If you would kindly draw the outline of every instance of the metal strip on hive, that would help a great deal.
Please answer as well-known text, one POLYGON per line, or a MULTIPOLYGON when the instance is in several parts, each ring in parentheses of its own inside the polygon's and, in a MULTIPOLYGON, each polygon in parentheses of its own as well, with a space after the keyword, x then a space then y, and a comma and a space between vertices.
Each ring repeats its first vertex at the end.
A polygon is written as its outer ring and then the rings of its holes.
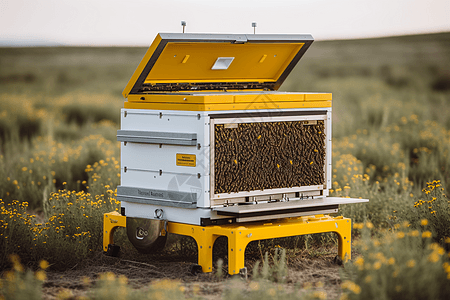
POLYGON ((337 209, 338 206, 342 204, 351 204, 368 202, 369 201, 366 199, 346 198, 334 197, 326 197, 310 200, 296 200, 284 202, 263 203, 248 205, 236 205, 225 207, 217 207, 213 208, 217 213, 219 215, 231 216, 238 217, 264 215, 271 215, 279 214, 284 211, 293 213, 302 211, 309 212, 309 214, 314 211, 320 211, 333 209, 337 209))
POLYGON ((250 123, 261 122, 282 122, 305 121, 311 121, 308 123, 303 123, 306 125, 310 125, 314 124, 315 125, 314 121, 322 120, 321 121, 326 120, 326 115, 319 115, 315 114, 307 115, 297 115, 299 114, 291 116, 259 116, 251 118, 240 118, 232 117, 217 119, 215 119, 215 124, 235 124, 237 129, 238 124, 250 123))
POLYGON ((276 214, 272 214, 258 215, 259 214, 251 215, 245 215, 236 217, 236 222, 250 222, 264 220, 274 219, 285 218, 289 217, 290 218, 315 215, 322 214, 332 214, 338 212, 338 206, 333 206, 336 208, 326 209, 325 208, 318 210, 309 210, 293 211, 277 212, 276 214))
POLYGON ((195 193, 184 192, 152 189, 131 187, 121 186, 117 186, 117 200, 120 201, 148 204, 167 206, 187 208, 197 208, 197 194, 195 193))
POLYGON ((167 132, 146 131, 124 130, 117 130, 117 140, 123 142, 145 143, 150 144, 162 144, 173 145, 196 146, 197 144, 197 133, 189 133, 167 132))
POLYGON ((280 200, 283 194, 291 194, 309 192, 318 192, 321 196, 320 192, 324 189, 324 185, 310 185, 308 186, 300 186, 285 188, 279 188, 259 190, 249 191, 243 191, 231 193, 226 193, 214 194, 212 199, 216 200, 223 199, 229 199, 231 202, 233 198, 251 197, 266 196, 273 196, 276 200, 278 195, 280 200))
POLYGON ((284 111, 280 110, 274 111, 269 111, 247 112, 249 111, 238 113, 212 113, 209 115, 211 119, 232 118, 235 118, 236 120, 246 118, 257 118, 268 117, 291 116, 298 116, 321 115, 327 115, 327 110, 320 109, 318 110, 311 109, 307 111, 300 111, 296 110, 294 111, 284 111))

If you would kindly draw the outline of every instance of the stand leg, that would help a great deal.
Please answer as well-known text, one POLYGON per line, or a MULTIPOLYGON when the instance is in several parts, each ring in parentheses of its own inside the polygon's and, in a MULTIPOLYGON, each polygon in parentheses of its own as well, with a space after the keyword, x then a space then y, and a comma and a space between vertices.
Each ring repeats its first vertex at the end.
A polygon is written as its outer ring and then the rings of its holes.
POLYGON ((337 233, 339 238, 338 243, 338 254, 341 258, 343 262, 347 262, 346 261, 351 259, 351 223, 350 219, 346 219, 348 220, 342 220, 347 222, 339 222, 339 230, 335 232, 337 233))
POLYGON ((212 228, 193 225, 181 224, 183 223, 168 222, 168 232, 192 237, 196 241, 198 248, 198 263, 202 268, 202 272, 212 272, 212 256, 213 246, 215 241, 218 237, 218 235, 215 235, 212 228))
POLYGON ((243 237, 239 235, 237 231, 232 231, 227 235, 228 239, 228 272, 230 275, 239 274, 241 269, 245 267, 244 259, 245 257, 245 249, 248 243, 241 238, 243 237))
POLYGON ((119 214, 120 213, 114 212, 109 212, 111 213, 106 213, 104 214, 103 223, 103 251, 107 251, 108 249, 108 245, 113 244, 114 244, 114 240, 113 238, 115 230, 119 227, 126 227, 126 217, 119 214))
POLYGON ((202 267, 202 271, 206 273, 207 272, 212 272, 213 254, 213 247, 215 240, 219 237, 216 235, 214 235, 208 232, 200 236, 195 237, 198 247, 198 264, 202 267))

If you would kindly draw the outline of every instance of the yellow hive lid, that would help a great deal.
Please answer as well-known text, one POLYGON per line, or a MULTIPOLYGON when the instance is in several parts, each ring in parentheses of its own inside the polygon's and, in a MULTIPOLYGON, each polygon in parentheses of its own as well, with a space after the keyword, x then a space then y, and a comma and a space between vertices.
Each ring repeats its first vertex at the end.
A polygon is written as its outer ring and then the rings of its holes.
POLYGON ((159 33, 146 53, 123 92, 125 99, 130 94, 137 94, 161 92, 178 92, 222 90, 277 90, 312 43, 313 39, 311 35, 249 34, 198 34, 176 33, 159 33))

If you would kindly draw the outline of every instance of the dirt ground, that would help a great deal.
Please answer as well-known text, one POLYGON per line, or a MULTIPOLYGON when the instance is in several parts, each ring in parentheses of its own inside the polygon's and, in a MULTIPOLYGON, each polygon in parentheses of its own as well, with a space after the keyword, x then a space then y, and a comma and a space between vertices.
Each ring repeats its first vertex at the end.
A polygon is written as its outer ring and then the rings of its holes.
MULTIPOLYGON (((193 290, 194 286, 200 287, 199 296, 206 299, 220 299, 231 278, 227 273, 226 262, 223 266, 223 278, 217 278, 214 273, 203 273, 194 275, 190 272, 190 268, 196 261, 196 256, 152 257, 137 255, 130 260, 130 254, 119 258, 111 257, 99 253, 94 258, 64 271, 56 271, 48 270, 47 280, 44 284, 44 299, 55 299, 62 293, 70 292, 74 299, 80 296, 88 296, 88 290, 92 288, 97 278, 99 273, 112 272, 117 275, 125 275, 128 279, 129 285, 136 289, 144 288, 154 281, 164 279, 171 279, 181 281, 188 293, 193 290), (89 277, 90 284, 83 283, 83 278, 89 277)), ((290 290, 296 287, 316 286, 319 282, 324 283, 320 290, 326 292, 330 299, 339 298, 341 280, 338 272, 341 267, 332 261, 337 253, 336 249, 326 249, 319 251, 305 251, 298 253, 294 256, 287 255, 288 274, 283 286, 283 290, 290 290)), ((248 284, 251 280, 251 271, 258 258, 253 260, 246 257, 246 266, 249 271, 249 278, 246 280, 239 275, 242 289, 248 288, 248 284)))

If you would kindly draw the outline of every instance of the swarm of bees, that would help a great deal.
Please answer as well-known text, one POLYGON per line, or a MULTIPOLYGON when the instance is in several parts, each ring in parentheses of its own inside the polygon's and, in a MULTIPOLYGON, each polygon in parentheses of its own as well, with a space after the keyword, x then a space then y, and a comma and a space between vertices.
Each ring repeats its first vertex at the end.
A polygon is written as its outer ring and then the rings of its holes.
POLYGON ((214 175, 215 179, 214 194, 227 193, 316 185, 324 185, 325 145, 325 127, 323 121, 291 121, 287 122, 269 122, 239 123, 237 127, 220 124, 215 125, 214 148, 214 175))

